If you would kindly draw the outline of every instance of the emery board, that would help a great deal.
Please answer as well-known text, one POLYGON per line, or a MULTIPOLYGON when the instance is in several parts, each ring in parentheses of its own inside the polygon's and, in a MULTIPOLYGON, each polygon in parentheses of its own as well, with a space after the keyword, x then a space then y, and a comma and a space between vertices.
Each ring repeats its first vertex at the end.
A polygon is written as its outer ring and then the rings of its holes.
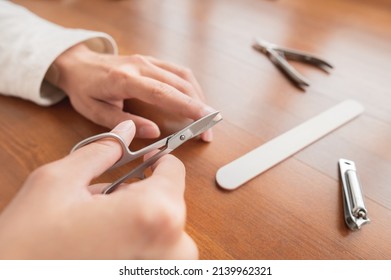
POLYGON ((344 124, 361 114, 364 110, 363 106, 355 100, 346 100, 325 111, 262 145, 222 167, 217 171, 216 180, 219 186, 225 189, 231 190, 235 189, 287 158, 344 124))

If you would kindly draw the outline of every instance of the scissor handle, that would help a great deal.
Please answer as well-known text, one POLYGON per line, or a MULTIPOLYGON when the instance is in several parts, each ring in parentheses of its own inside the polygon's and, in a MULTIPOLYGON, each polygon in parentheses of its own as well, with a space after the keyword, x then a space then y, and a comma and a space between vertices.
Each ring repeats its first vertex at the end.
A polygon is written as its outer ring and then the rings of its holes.
POLYGON ((110 138, 116 140, 120 144, 122 149, 122 153, 121 158, 109 169, 114 169, 123 165, 152 151, 165 146, 167 142, 167 138, 162 139, 150 145, 139 150, 134 152, 129 149, 122 137, 112 132, 103 133, 96 135, 92 136, 83 140, 77 144, 72 148, 71 153, 80 148, 96 141, 106 138, 110 138))
POLYGON ((110 138, 115 140, 120 144, 122 149, 122 153, 121 158, 110 168, 112 169, 121 166, 126 163, 138 157, 139 157, 138 153, 135 153, 129 150, 128 146, 125 143, 122 137, 116 134, 111 132, 107 132, 92 136, 83 140, 77 144, 72 148, 71 153, 80 148, 89 144, 105 138, 110 138))
POLYGON ((145 161, 134 169, 129 172, 106 187, 102 192, 102 194, 109 194, 115 190, 118 186, 127 180, 131 178, 145 179, 145 170, 150 167, 158 160, 163 156, 171 152, 171 150, 167 148, 164 148, 166 149, 161 150, 145 161))
MULTIPOLYGON (((116 140, 121 146, 123 152, 121 158, 109 169, 113 169, 119 167, 156 149, 167 146, 167 142, 170 137, 167 137, 156 142, 146 147, 135 152, 130 151, 128 147, 122 137, 116 134, 111 132, 107 132, 92 136, 83 140, 77 144, 72 148, 71 153, 89 144, 97 141, 102 139, 109 138, 116 140)), ((144 171, 149 167, 155 163, 159 158, 168 153, 172 150, 166 148, 160 151, 145 161, 134 169, 123 176, 105 188, 102 193, 104 194, 108 194, 115 190, 119 185, 128 179, 133 178, 145 179, 144 171)))
POLYGON ((157 153, 153 155, 138 166, 105 188, 102 194, 108 194, 115 190, 120 184, 130 178, 135 178, 144 179, 145 177, 144 171, 152 165, 163 156, 171 152, 188 140, 193 138, 211 127, 223 119, 222 118, 219 112, 214 112, 194 122, 183 129, 144 148, 134 152, 130 151, 122 138, 116 134, 111 132, 99 134, 88 138, 78 143, 72 150, 72 152, 92 142, 105 138, 112 138, 119 142, 123 151, 121 158, 110 168, 113 169, 155 150, 160 149, 157 153))
POLYGON ((128 149, 127 148, 123 140, 120 136, 116 134, 111 132, 106 132, 108 133, 103 133, 96 135, 90 137, 83 140, 78 143, 72 148, 71 153, 72 153, 77 150, 84 146, 85 146, 91 143, 99 140, 105 138, 113 138, 117 140, 121 144, 122 148, 128 149))

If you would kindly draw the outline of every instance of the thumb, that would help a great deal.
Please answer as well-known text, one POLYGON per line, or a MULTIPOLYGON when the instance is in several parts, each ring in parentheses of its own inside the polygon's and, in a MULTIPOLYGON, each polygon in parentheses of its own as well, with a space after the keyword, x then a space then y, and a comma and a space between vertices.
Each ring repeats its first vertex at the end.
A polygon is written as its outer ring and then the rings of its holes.
MULTIPOLYGON (((112 166, 116 162, 119 160, 123 152, 120 144, 117 140, 108 137, 89 144, 78 149, 63 159, 65 160, 70 172, 74 172, 71 175, 78 174, 78 180, 83 179, 89 183, 94 178, 100 175, 112 166)), ((127 147, 134 138, 136 129, 133 121, 127 120, 117 125, 111 132, 116 134, 122 138, 127 147)))
MULTIPOLYGON (((101 113, 97 115, 95 114, 88 117, 96 123, 110 128, 114 127, 118 123, 128 120, 132 120, 137 128, 137 137, 142 138, 156 138, 160 135, 160 131, 158 126, 153 122, 143 117, 126 112, 119 108, 108 103, 104 102, 97 101, 93 104, 101 113)), ((92 110, 85 110, 86 112, 90 112, 92 110)))

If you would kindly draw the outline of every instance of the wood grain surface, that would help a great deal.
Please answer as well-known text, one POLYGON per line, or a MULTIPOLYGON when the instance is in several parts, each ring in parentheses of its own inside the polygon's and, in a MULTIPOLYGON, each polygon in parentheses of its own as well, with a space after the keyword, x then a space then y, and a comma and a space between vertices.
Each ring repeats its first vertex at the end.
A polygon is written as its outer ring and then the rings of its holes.
MULTIPOLYGON (((185 163, 187 170, 187 230, 197 243, 201 259, 391 259, 391 2, 386 0, 325 0, 321 1, 299 0, 231 0, 207 0, 65 1, 33 1, 16 1, 44 18, 63 26, 103 31, 112 35, 117 42, 121 54, 145 54, 174 62, 192 69, 203 88, 209 104, 222 112, 225 120, 214 128, 215 140, 209 144, 193 140, 173 153, 185 163), (355 99, 365 106, 364 114, 340 128, 232 192, 221 190, 214 180, 218 168, 258 146, 346 99, 355 99), (282 46, 313 53, 331 62, 336 68, 328 74, 314 67, 292 61, 292 65, 310 81, 310 87, 305 91, 297 89, 270 61, 265 55, 253 49, 251 44, 256 36, 282 46), (339 158, 346 158, 356 162, 371 222, 359 231, 351 232, 344 223, 341 189, 337 163, 339 158)), ((42 164, 55 160, 67 154, 73 145, 82 139, 105 130, 85 119, 74 111, 67 100, 46 109, 16 98, 0 96, 0 181, 0 209, 4 208, 18 190, 30 172, 42 164)), ((136 139, 135 146, 147 145, 148 141, 136 139)), ((113 180, 118 174, 114 173, 104 179, 113 180)), ((126 171, 128 166, 120 169, 118 173, 126 171)), ((128 107, 138 110, 134 104, 128 107)))

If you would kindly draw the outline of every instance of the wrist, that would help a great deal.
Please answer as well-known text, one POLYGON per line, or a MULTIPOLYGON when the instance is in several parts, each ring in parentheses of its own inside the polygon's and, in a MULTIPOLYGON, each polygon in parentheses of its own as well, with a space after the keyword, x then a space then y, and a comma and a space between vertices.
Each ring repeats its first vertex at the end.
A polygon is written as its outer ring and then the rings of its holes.
POLYGON ((85 63, 87 58, 95 53, 84 44, 80 43, 68 49, 56 58, 49 68, 45 76, 45 80, 46 80, 55 86, 61 89, 66 92, 71 79, 72 72, 80 66, 80 65, 85 63))

